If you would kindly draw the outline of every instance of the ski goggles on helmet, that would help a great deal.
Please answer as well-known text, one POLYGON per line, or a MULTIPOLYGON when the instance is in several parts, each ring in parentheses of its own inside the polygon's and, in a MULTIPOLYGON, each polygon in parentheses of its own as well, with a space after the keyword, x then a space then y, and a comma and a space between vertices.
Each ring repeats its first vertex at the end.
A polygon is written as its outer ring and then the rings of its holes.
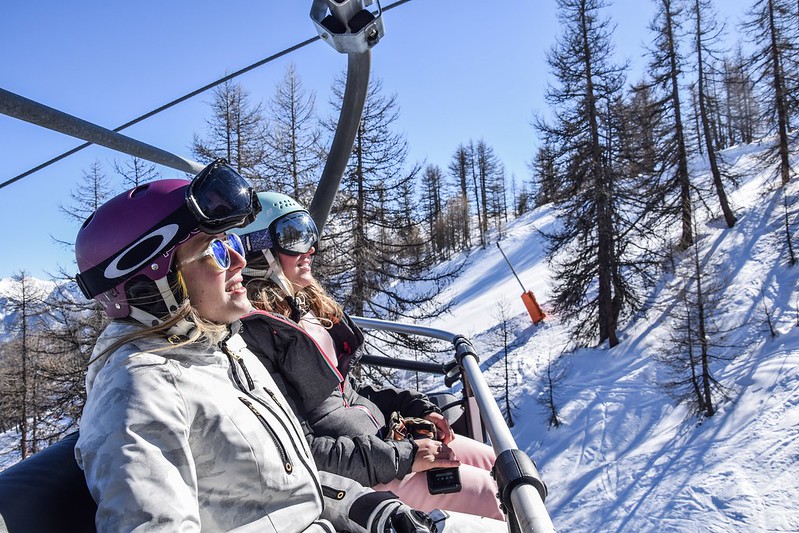
POLYGON ((229 250, 233 250, 243 258, 245 254, 243 245, 238 235, 234 234, 229 234, 222 238, 216 238, 211 241, 204 251, 180 262, 181 266, 204 258, 210 255, 214 260, 214 265, 221 271, 225 271, 229 269, 232 261, 229 250))
POLYGON ((253 221, 262 208, 254 190, 247 181, 222 159, 217 159, 202 170, 191 182, 186 193, 186 203, 197 223, 197 228, 206 233, 222 233, 234 227, 243 226, 253 221))
POLYGON ((308 213, 303 211, 299 211, 285 215, 274 222, 270 229, 273 242, 273 248, 286 255, 301 255, 309 252, 312 247, 318 247, 319 234, 315 223, 308 213))

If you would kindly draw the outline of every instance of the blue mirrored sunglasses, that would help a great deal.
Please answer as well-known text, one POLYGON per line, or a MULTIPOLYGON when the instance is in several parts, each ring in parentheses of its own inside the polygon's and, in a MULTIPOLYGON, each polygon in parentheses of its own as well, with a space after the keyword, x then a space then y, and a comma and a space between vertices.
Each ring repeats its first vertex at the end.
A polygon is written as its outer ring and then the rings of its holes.
POLYGON ((243 258, 245 254, 243 245, 238 235, 234 234, 228 234, 223 238, 216 238, 212 240, 204 251, 198 254, 183 260, 180 264, 182 265, 210 256, 214 259, 214 263, 217 268, 223 271, 228 269, 231 264, 231 257, 229 251, 230 248, 243 258))

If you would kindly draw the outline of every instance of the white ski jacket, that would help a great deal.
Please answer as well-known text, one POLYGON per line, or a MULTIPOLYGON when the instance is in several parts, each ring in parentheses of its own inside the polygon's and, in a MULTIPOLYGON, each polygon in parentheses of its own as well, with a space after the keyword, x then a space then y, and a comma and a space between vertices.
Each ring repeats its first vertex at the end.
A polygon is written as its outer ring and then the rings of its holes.
MULTIPOLYGON (((390 502, 399 505, 390 493, 376 493, 341 478, 327 478, 323 489, 303 432, 269 374, 236 333, 217 348, 197 343, 175 349, 166 339, 149 338, 128 343, 90 364, 86 382, 87 398, 75 453, 98 507, 96 518, 97 531, 240 531, 311 532, 334 531, 332 524, 321 517, 326 502, 330 508, 326 514, 339 530, 366 531, 372 528, 374 519, 390 502), (366 491, 369 506, 361 500, 359 525, 351 521, 354 515, 335 504, 350 504, 366 491)), ((94 357, 124 335, 136 330, 137 325, 117 321, 108 326, 97 342, 94 357)))

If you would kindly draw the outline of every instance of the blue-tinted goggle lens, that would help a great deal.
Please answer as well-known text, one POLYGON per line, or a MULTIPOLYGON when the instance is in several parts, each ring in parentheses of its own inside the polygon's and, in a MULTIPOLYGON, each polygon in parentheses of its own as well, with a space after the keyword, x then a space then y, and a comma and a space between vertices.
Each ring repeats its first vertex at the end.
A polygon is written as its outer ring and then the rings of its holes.
POLYGON ((222 159, 218 159, 203 169, 192 181, 187 190, 187 205, 196 219, 200 230, 207 233, 219 233, 253 221, 262 208, 254 191, 247 181, 222 159))
POLYGON ((281 253, 289 255, 301 255, 309 252, 312 247, 318 246, 319 237, 317 228, 313 220, 307 212, 296 212, 287 215, 279 219, 274 223, 272 233, 273 233, 274 247, 281 253))

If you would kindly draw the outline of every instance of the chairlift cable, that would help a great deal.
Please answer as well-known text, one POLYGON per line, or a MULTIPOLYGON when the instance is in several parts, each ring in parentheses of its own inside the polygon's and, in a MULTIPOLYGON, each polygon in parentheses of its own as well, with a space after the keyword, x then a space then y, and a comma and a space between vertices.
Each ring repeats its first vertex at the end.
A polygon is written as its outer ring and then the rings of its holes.
MULTIPOLYGON (((318 35, 294 45, 221 78, 138 117, 112 130, 118 132, 138 123, 221 84, 302 48, 322 38, 318 35)), ((86 142, 59 155, 0 184, 0 189, 12 184, 69 156, 95 143, 86 142)), ((383 11, 387 11, 410 1, 411 0, 399 0, 383 8, 383 11)))

